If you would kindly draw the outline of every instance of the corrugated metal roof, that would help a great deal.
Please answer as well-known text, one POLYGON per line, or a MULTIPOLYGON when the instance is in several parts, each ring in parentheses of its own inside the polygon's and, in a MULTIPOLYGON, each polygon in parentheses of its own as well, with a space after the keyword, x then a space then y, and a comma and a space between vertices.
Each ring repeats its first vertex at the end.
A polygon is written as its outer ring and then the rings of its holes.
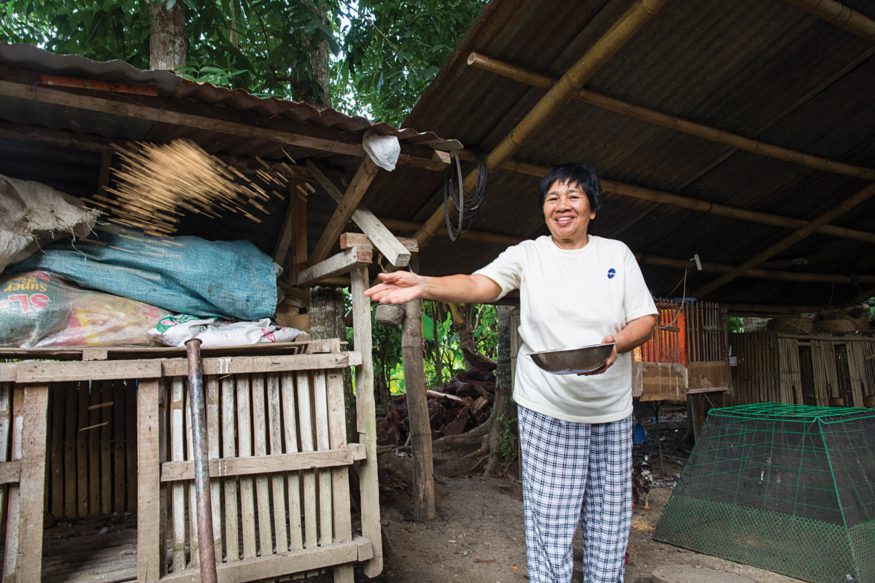
MULTIPOLYGON (((193 140, 207 151, 238 162, 257 167, 256 156, 271 162, 287 161, 286 152, 300 162, 306 158, 315 157, 342 176, 354 170, 361 160, 356 156, 335 154, 306 146, 291 146, 280 140, 213 129, 210 121, 232 122, 257 128, 290 132, 359 147, 366 132, 397 136, 404 152, 430 162, 435 150, 458 150, 460 143, 429 132, 395 128, 360 117, 348 116, 331 109, 319 109, 307 103, 261 98, 242 91, 191 82, 167 71, 141 71, 122 61, 98 62, 72 55, 57 55, 32 46, 0 44, 0 79, 17 87, 34 87, 74 97, 81 95, 173 114, 193 114, 208 123, 188 124, 141 115, 136 110, 113 114, 98 108, 76 107, 34 99, 29 95, 9 94, 0 95, 0 174, 41 181, 70 194, 87 197, 98 191, 102 154, 115 150, 119 142, 144 141, 163 143, 182 138, 193 140), (45 75, 75 79, 68 83, 62 79, 45 79, 45 75)), ((265 204, 269 211, 259 224, 233 216, 210 221, 188 216, 182 223, 183 232, 212 238, 229 236, 250 239, 266 252, 271 252, 283 221, 287 199, 277 196, 265 204)), ((313 246, 337 205, 323 193, 312 197, 308 217, 308 233, 313 246)), ((398 169, 410 176, 441 174, 417 169, 398 169)))
MULTIPOLYGON (((585 84, 587 89, 688 120, 794 150, 868 168, 875 168, 875 44, 783 2, 758 0, 669 2, 585 84)), ((866 181, 749 153, 576 101, 569 101, 519 149, 512 159, 544 166, 572 160, 587 161, 609 180, 796 219, 813 220, 867 185, 866 181)), ((471 51, 556 79, 578 60, 635 1, 631 0, 591 0, 586 2, 495 0, 486 7, 406 122, 458 137, 468 147, 489 153, 546 92, 466 64, 471 51)), ((685 261, 697 253, 705 261, 735 266, 793 233, 792 229, 739 220, 613 194, 593 226, 593 233, 624 240, 638 253, 685 261)), ((875 257, 871 243, 815 233, 763 263, 762 268, 854 278, 875 275, 875 257)), ((523 238, 546 232, 536 198, 537 178, 498 169, 490 173, 487 202, 471 228, 523 238)), ((741 303, 820 305, 848 303, 875 284, 806 283, 739 278, 714 291, 710 299, 741 303)), ((398 175, 384 177, 365 203, 379 214, 424 221, 438 204, 440 180, 430 175, 426 181, 398 175)), ((423 272, 439 274, 475 269, 495 257, 503 247, 468 239, 453 245, 442 239, 430 242, 422 251, 423 272)), ((644 263, 644 273, 657 296, 672 293, 684 272, 644 263)), ((830 223, 875 233, 874 197, 830 223)), ((704 285, 721 274, 691 272, 687 278, 687 292, 704 285)), ((844 4, 875 20, 873 3, 851 0, 844 4)))
POLYGON ((0 44, 0 63, 19 69, 27 69, 38 72, 134 85, 155 85, 161 97, 182 100, 191 100, 213 106, 221 106, 242 112, 253 113, 265 118, 280 118, 334 129, 353 134, 361 134, 370 130, 385 135, 395 135, 404 143, 423 145, 445 150, 457 148, 459 144, 454 140, 446 140, 431 132, 421 132, 411 129, 396 129, 382 123, 373 123, 363 117, 346 115, 330 108, 320 109, 305 102, 258 97, 241 90, 233 90, 212 85, 208 83, 196 83, 180 77, 169 71, 142 71, 122 61, 97 62, 77 55, 58 55, 29 45, 13 44, 0 44))

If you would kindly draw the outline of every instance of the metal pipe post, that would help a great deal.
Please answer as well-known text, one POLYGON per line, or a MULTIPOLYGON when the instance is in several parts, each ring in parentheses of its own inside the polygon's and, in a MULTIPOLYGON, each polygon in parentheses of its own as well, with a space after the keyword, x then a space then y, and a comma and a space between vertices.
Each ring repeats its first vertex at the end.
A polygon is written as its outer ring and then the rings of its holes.
POLYGON ((217 583, 217 577, 213 531, 208 452, 207 448, 203 370, 200 352, 201 339, 191 339, 186 342, 188 365, 188 383, 192 425, 192 445, 197 505, 197 531, 201 579, 205 583, 217 583))

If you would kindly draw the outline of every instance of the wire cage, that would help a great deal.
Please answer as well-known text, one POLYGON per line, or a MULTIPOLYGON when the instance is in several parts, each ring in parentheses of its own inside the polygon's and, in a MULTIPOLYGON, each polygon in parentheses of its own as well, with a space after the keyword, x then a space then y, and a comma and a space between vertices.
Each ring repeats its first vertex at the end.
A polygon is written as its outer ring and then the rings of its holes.
POLYGON ((751 565, 812 582, 875 581, 875 409, 821 407, 775 403, 758 403, 710 410, 703 431, 654 532, 654 539, 695 551, 751 565))

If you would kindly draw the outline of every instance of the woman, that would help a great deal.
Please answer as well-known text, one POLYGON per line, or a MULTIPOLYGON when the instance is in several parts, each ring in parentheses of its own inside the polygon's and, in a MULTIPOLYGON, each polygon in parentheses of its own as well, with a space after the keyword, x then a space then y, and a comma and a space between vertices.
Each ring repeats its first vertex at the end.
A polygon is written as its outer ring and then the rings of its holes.
POLYGON ((428 277, 402 271, 378 275, 382 282, 366 291, 366 295, 381 303, 398 304, 419 298, 458 303, 492 303, 514 289, 520 289, 521 319, 519 331, 522 340, 514 396, 519 412, 527 554, 529 577, 535 583, 564 583, 572 580, 572 538, 579 520, 583 521, 584 583, 617 583, 623 580, 624 558, 631 522, 631 452, 632 408, 630 351, 650 337, 658 313, 632 252, 622 242, 588 235, 588 226, 601 208, 599 177, 585 164, 566 164, 552 168, 539 184, 544 218, 550 234, 510 247, 488 265, 471 275, 428 277), (526 354, 537 351, 594 344, 616 342, 614 350, 602 368, 585 376, 558 376, 541 371, 526 354))

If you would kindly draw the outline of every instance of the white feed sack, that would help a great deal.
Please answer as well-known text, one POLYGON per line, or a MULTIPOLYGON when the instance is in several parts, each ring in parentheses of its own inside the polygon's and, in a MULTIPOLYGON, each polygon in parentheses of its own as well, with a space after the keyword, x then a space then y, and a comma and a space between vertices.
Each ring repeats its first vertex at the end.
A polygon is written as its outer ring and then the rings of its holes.
POLYGON ((22 260, 56 239, 74 236, 85 237, 91 232, 99 215, 98 211, 85 208, 79 199, 38 182, 22 180, 0 175, 0 241, 0 274, 10 265, 22 260))

